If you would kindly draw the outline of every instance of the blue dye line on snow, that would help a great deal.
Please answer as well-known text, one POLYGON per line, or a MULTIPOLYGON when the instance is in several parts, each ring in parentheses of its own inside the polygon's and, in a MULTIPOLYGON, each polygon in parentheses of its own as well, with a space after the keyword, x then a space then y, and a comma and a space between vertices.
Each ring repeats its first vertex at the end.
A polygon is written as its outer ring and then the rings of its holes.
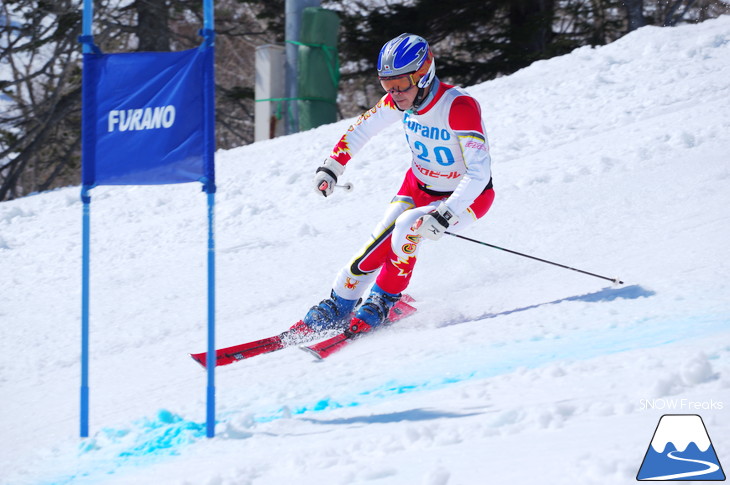
POLYGON ((513 372, 520 368, 535 369, 553 362, 585 360, 645 348, 654 348, 688 339, 705 337, 730 330, 730 318, 719 317, 678 322, 652 322, 648 320, 640 321, 633 326, 573 332, 566 336, 552 339, 531 339, 510 343, 496 343, 490 347, 482 347, 463 352, 459 364, 453 365, 453 356, 443 358, 443 365, 438 364, 430 367, 449 369, 448 364, 452 363, 450 375, 439 378, 431 378, 407 383, 391 381, 381 386, 337 399, 328 397, 309 404, 297 406, 290 410, 282 408, 275 412, 254 418, 256 422, 263 423, 285 418, 289 415, 300 415, 344 408, 351 408, 416 392, 436 391, 452 385, 476 379, 485 379, 513 372))
POLYGON ((88 453, 111 446, 121 448, 117 455, 120 458, 141 457, 155 455, 174 455, 179 453, 179 448, 185 445, 193 443, 206 435, 205 423, 198 423, 187 420, 167 410, 160 410, 154 419, 145 418, 139 421, 130 429, 123 429, 103 428, 97 436, 84 440, 80 448, 81 453, 88 453))
MULTIPOLYGON (((477 359, 468 359, 467 365, 471 369, 456 370, 449 376, 412 383, 401 383, 391 381, 377 388, 362 391, 349 398, 323 398, 313 403, 296 406, 292 409, 285 408, 257 417, 256 422, 265 423, 280 419, 290 415, 295 416, 354 407, 411 393, 435 390, 470 380, 491 377, 513 371, 519 367, 537 367, 554 360, 571 358, 575 359, 588 358, 611 352, 618 352, 628 349, 613 342, 599 353, 585 351, 590 348, 583 340, 600 341, 610 340, 611 332, 601 335, 589 332, 578 337, 573 333, 566 339, 550 341, 551 352, 530 356, 530 352, 520 350, 543 344, 540 340, 512 343, 495 343, 488 353, 481 348, 477 359), (583 353, 571 351, 570 348, 583 349, 583 353), (484 355, 491 356, 485 360, 484 355), (474 366, 481 370, 475 371, 474 366)), ((102 449, 113 448, 120 449, 116 458, 123 459, 176 455, 181 448, 205 437, 205 424, 187 420, 167 410, 160 410, 154 419, 144 418, 129 429, 105 428, 95 437, 83 441, 79 452, 85 454, 102 449)), ((476 321, 568 301, 605 302, 621 299, 634 299, 653 296, 654 292, 637 285, 618 288, 605 288, 599 291, 494 314, 487 314, 471 320, 476 321)), ((633 348, 646 346, 646 340, 634 340, 633 348)), ((451 322, 444 325, 451 325, 464 322, 451 322)), ((625 341, 626 334, 619 332, 625 341)))
MULTIPOLYGON (((490 346, 462 350, 458 361, 448 356, 437 356, 432 362, 431 368, 447 369, 449 375, 436 378, 428 377, 410 382, 391 380, 380 386, 336 398, 326 397, 313 402, 258 415, 254 420, 259 423, 265 423, 293 416, 299 416, 361 406, 414 393, 435 391, 475 379, 484 379, 513 372, 520 368, 534 369, 553 362, 584 360, 634 350, 657 347, 689 339, 705 337, 730 330, 730 317, 716 316, 669 322, 646 319, 627 326, 574 331, 557 338, 533 338, 511 342, 496 342, 490 346)), ((164 457, 179 455, 182 448, 205 438, 205 424, 187 420, 169 411, 161 410, 154 419, 143 419, 128 430, 104 429, 97 437, 85 440, 80 449, 81 454, 91 454, 100 450, 113 449, 114 458, 106 454, 110 469, 115 470, 127 464, 143 465, 164 457)), ((607 290, 592 294, 555 301, 611 301, 605 298, 638 298, 652 295, 639 287, 628 287, 624 293, 607 290)), ((78 474, 53 484, 69 483, 90 474, 78 474)), ((238 413, 230 412, 220 417, 222 422, 238 413)), ((494 317, 487 314, 479 319, 494 317)))
MULTIPOLYGON (((436 390, 473 379, 487 378, 511 372, 520 367, 535 368, 554 360, 564 360, 569 358, 580 360, 610 353, 622 352, 629 349, 620 348, 598 354, 577 355, 569 356, 570 352, 548 353, 532 360, 522 357, 515 359, 514 355, 524 355, 519 352, 514 352, 515 345, 522 345, 544 341, 544 339, 532 339, 527 342, 506 344, 502 342, 494 344, 491 355, 498 354, 497 362, 481 362, 469 361, 469 365, 472 369, 460 372, 455 375, 411 384, 399 384, 393 381, 378 388, 360 392, 358 396, 338 401, 327 397, 313 404, 298 406, 291 410, 285 409, 256 418, 257 422, 264 423, 284 418, 289 414, 294 415, 355 407, 376 400, 380 400, 414 392, 436 390), (474 371, 475 363, 480 367, 481 371, 474 371)), ((609 302, 619 299, 636 299, 654 296, 655 292, 640 285, 631 285, 619 288, 607 287, 595 292, 563 298, 556 300, 497 313, 490 313, 468 320, 447 322, 439 326, 442 327, 479 321, 560 303, 578 301, 594 303, 599 302, 609 302)), ((585 340, 601 339, 591 330, 588 336, 584 335, 585 340)), ((489 353, 489 349, 480 349, 480 356, 489 353)), ((591 347, 581 343, 578 348, 586 349, 591 347)), ((551 344, 559 341, 550 339, 551 344)), ((647 345, 640 345, 632 348, 644 347, 647 345)))
POLYGON ((79 457, 86 459, 90 458, 94 460, 94 468, 88 471, 82 471, 46 482, 39 482, 45 485, 66 485, 72 483, 99 483, 99 477, 113 474, 122 467, 130 464, 140 466, 149 464, 166 457, 179 455, 182 449, 206 437, 206 425, 185 419, 170 411, 162 409, 158 411, 154 418, 144 418, 136 422, 128 429, 103 428, 93 437, 84 439, 79 446, 79 457))

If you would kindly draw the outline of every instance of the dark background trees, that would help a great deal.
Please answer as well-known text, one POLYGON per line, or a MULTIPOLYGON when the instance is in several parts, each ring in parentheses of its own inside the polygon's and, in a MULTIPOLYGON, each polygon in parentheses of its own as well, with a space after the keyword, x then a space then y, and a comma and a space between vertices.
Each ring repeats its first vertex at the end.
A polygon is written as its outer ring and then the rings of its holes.
MULTIPOLYGON (((77 39, 81 32, 81 0, 4 0, 0 12, 0 201, 59 186, 80 183, 81 48, 77 39)), ((247 143, 253 139, 253 67, 255 45, 278 41, 275 28, 267 28, 269 22, 257 18, 261 10, 266 15, 266 8, 256 8, 261 3, 232 0, 216 0, 216 27, 219 34, 216 41, 217 144, 223 148, 247 143)), ((202 2, 198 0, 137 0, 130 2, 95 0, 94 40, 104 52, 181 50, 200 45, 201 39, 197 33, 202 24, 202 2)))
MULTIPOLYGON (((467 86, 517 71, 535 61, 566 53, 583 45, 604 45, 643 25, 668 25, 700 21, 729 12, 727 0, 461 0, 450 5, 438 0, 388 1, 374 9, 368 0, 328 0, 321 5, 341 12, 340 44, 341 78, 339 101, 340 116, 350 117, 370 107, 381 95, 373 75, 377 53, 385 41, 405 31, 426 36, 436 54, 438 75, 447 81, 467 86)), ((77 38, 81 32, 81 0, 3 0, 0 12, 0 201, 55 187, 80 183, 81 54, 77 38)), ((256 45, 284 42, 284 0, 215 0, 216 21, 217 147, 226 149, 253 141, 254 83, 254 55, 256 45)), ((96 43, 106 52, 188 49, 201 43, 197 33, 202 23, 202 2, 198 0, 95 0, 94 33, 96 43)))

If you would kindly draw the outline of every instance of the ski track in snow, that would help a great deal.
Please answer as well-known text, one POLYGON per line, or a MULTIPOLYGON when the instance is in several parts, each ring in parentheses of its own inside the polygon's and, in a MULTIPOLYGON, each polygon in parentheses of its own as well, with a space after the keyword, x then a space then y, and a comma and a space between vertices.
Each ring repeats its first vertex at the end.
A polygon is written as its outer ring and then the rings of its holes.
MULTIPOLYGON (((573 485, 632 483, 660 414, 671 412, 701 413, 721 462, 730 462, 730 287, 730 191, 730 16, 700 24, 675 28, 646 27, 602 48, 585 47, 467 90, 480 100, 491 143, 497 200, 487 217, 467 234, 500 246, 626 280, 624 287, 606 287, 589 277, 452 238, 425 247, 409 291, 417 300, 418 313, 317 364, 295 347, 237 363, 217 371, 217 438, 205 439, 205 374, 186 354, 202 350, 205 339, 206 202, 193 185, 158 187, 102 187, 92 190, 91 438, 77 439, 81 206, 76 187, 0 203, 0 337, 6 346, 0 365, 1 416, 0 481, 2 485, 143 483, 197 485, 353 483, 450 485, 482 483, 573 485), (699 402, 700 409, 640 409, 640 402, 699 402)), ((327 293, 335 271, 358 248, 399 185, 409 157, 400 126, 388 129, 353 159, 343 180, 355 183, 354 193, 318 198, 310 186, 313 170, 351 122, 347 120, 307 132, 217 153, 217 347, 277 334, 327 293)))

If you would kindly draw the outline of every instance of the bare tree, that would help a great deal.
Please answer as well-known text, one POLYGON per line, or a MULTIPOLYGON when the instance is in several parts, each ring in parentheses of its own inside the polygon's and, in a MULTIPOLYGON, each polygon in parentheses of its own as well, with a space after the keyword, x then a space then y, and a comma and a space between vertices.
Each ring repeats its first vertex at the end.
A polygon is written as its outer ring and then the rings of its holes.
POLYGON ((517 52, 521 52, 526 56, 539 58, 548 48, 552 41, 554 33, 552 27, 554 15, 554 0, 517 0, 509 2, 509 17, 510 27, 508 31, 510 39, 510 46, 517 52))
MULTIPOLYGON (((55 187, 78 183, 80 177, 81 49, 77 39, 81 32, 81 0, 4 0, 0 12, 0 165, 0 201, 55 187)), ((256 18, 267 9, 264 1, 217 0, 216 5, 216 75, 217 95, 216 110, 218 147, 240 146, 253 140, 253 102, 254 54, 256 44, 277 41, 276 30, 266 29, 266 25, 276 25, 276 18, 256 18)), ((165 51, 192 48, 201 43, 198 30, 202 25, 202 3, 198 0, 137 0, 130 2, 119 0, 95 2, 94 39, 104 52, 149 51, 165 51)))
POLYGON ((650 11, 651 21, 654 25, 669 26, 674 26, 680 23, 691 22, 698 22, 730 12, 730 3, 726 0, 646 0, 646 7, 650 11))
POLYGON ((630 32, 646 25, 643 11, 644 11, 644 0, 625 0, 624 5, 626 12, 628 28, 626 29, 630 32))
POLYGON ((2 14, 5 20, 1 36, 3 77, 0 81, 0 91, 10 100, 0 119, 0 200, 16 197, 29 192, 49 188, 61 173, 79 168, 78 152, 71 147, 78 144, 80 139, 77 127, 79 123, 80 75, 78 45, 74 37, 80 34, 79 9, 71 0, 39 3, 22 0, 3 4, 2 14), (39 15, 30 15, 34 8, 39 15))
MULTIPOLYGON (((439 75, 448 82, 469 85, 516 71, 536 60, 562 54, 580 46, 606 44, 645 24, 664 25, 700 21, 730 12, 730 0, 464 0, 449 5, 447 15, 442 0, 387 0, 374 6, 372 0, 323 0, 323 6, 340 11, 341 22, 340 39, 341 82, 338 100, 341 116, 352 116, 371 106, 381 94, 373 79, 375 58, 383 42, 405 31, 426 35, 438 59, 439 75)), ((81 49, 76 38, 81 34, 81 0, 3 0, 0 9, 0 201, 63 185, 78 184, 80 176, 81 49)), ((216 132, 218 147, 229 148, 253 141, 255 46, 284 41, 284 0, 216 0, 216 132)), ((203 11, 201 0, 95 0, 94 39, 104 52, 183 50, 199 45, 203 11)))

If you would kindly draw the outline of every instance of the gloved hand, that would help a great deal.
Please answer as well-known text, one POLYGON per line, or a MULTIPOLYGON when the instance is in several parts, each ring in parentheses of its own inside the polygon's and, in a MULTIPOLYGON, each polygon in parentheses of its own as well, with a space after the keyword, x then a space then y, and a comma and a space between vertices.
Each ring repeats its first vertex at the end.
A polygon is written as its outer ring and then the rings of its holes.
POLYGON ((420 217, 410 229, 417 234, 432 240, 439 240, 450 225, 452 225, 458 221, 458 217, 442 202, 436 209, 420 217))
POLYGON ((324 162, 322 166, 318 167, 315 174, 314 181, 315 190, 320 193, 325 197, 331 195, 335 187, 338 177, 344 173, 345 167, 335 160, 328 157, 324 162))

